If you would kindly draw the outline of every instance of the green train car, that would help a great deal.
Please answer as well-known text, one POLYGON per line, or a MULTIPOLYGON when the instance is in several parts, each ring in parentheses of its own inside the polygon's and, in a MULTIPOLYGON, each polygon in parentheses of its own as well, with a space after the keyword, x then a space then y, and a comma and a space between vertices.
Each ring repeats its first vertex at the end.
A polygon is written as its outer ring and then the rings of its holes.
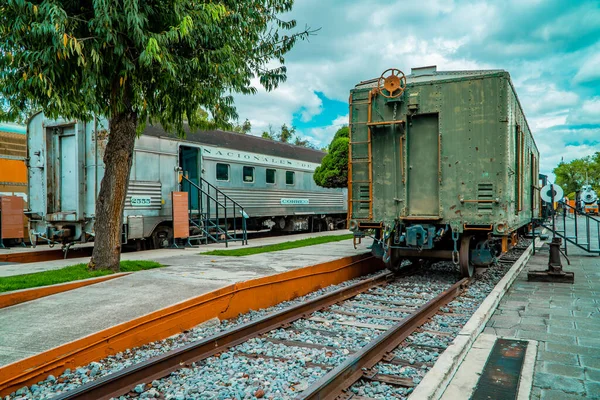
POLYGON ((453 260, 464 276, 473 276, 474 268, 489 266, 499 254, 515 243, 518 231, 526 229, 533 215, 539 214, 540 203, 536 188, 539 168, 539 153, 508 72, 500 70, 460 71, 437 71, 436 67, 413 68, 409 76, 396 69, 389 69, 378 78, 359 83, 350 93, 349 210, 349 226, 357 240, 369 235, 374 237, 373 254, 383 259, 389 268, 396 270, 407 260, 414 262, 436 259, 453 260))

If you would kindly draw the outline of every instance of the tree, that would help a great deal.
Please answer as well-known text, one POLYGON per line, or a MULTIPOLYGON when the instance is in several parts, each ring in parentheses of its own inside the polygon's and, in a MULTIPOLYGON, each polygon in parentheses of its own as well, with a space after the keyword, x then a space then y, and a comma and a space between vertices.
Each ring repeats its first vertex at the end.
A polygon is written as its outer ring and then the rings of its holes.
POLYGON ((301 136, 296 135, 293 143, 294 145, 299 146, 305 147, 313 149, 317 149, 316 146, 311 143, 308 139, 303 139, 299 137, 301 136))
POLYGON ((234 124, 232 130, 235 132, 243 134, 247 134, 250 133, 252 128, 251 123, 247 118, 241 125, 239 124, 234 124))
POLYGON ((334 188, 347 187, 348 173, 349 128, 346 125, 337 131, 328 148, 328 152, 323 159, 320 166, 316 168, 313 178, 316 184, 323 187, 334 188))
POLYGON ((232 93, 252 94, 257 90, 250 85, 254 77, 269 91, 286 79, 284 55, 300 40, 310 35, 309 29, 291 34, 296 22, 282 20, 279 15, 291 10, 294 0, 222 0, 218 2, 207 0, 132 0, 128 1, 100 0, 82 2, 69 0, 4 0, 0 8, 0 94, 9 104, 0 119, 13 118, 28 104, 42 108, 47 117, 90 120, 95 114, 109 119, 110 133, 104 156, 105 172, 96 203, 95 223, 96 239, 89 268, 119 270, 122 217, 136 134, 141 132, 147 122, 160 122, 165 129, 183 134, 184 119, 193 128, 208 128, 237 119, 232 93), (198 120, 196 113, 201 108, 208 110, 214 121, 198 120), (272 67, 274 61, 281 65, 272 67))
POLYGON ((574 193, 580 189, 582 185, 588 183, 598 192, 600 189, 600 151, 591 156, 575 159, 568 163, 561 161, 553 171, 556 177, 556 183, 561 186, 566 194, 574 193))
POLYGON ((306 148, 316 149, 316 147, 306 139, 302 139, 299 135, 296 135, 296 127, 294 126, 289 127, 284 123, 281 127, 279 132, 275 132, 271 124, 268 127, 268 131, 263 131, 261 135, 262 138, 278 141, 285 143, 293 144, 297 146, 308 147, 306 148))
POLYGON ((263 131, 261 137, 266 139, 275 140, 276 136, 276 134, 271 124, 268 125, 268 129, 267 131, 263 131))
POLYGON ((289 143, 292 139, 294 136, 296 129, 293 125, 289 127, 284 123, 281 127, 280 133, 276 136, 276 139, 281 142, 285 143, 289 143))

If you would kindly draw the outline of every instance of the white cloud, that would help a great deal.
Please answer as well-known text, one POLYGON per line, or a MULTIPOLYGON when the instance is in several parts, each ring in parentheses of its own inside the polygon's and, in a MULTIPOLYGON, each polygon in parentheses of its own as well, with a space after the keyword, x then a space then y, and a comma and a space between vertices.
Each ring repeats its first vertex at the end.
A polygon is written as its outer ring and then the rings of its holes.
MULTIPOLYGON (((376 77, 389 67, 401 68, 407 75, 412 67, 437 65, 439 70, 480 69, 500 68, 509 71, 541 152, 542 171, 551 172, 562 156, 567 160, 600 151, 594 143, 600 135, 600 130, 569 129, 569 124, 592 124, 600 122, 600 104, 598 88, 590 90, 589 83, 600 79, 600 44, 598 40, 600 8, 594 1, 583 4, 534 0, 509 0, 505 2, 446 0, 424 0, 417 2, 382 0, 361 1, 357 0, 304 0, 296 2, 292 15, 301 27, 305 25, 322 29, 307 42, 299 42, 286 58, 288 81, 277 90, 252 97, 236 98, 240 119, 250 118, 254 133, 259 133, 270 124, 277 127, 284 123, 290 124, 296 114, 305 122, 322 113, 329 115, 316 93, 322 93, 329 99, 347 102, 349 91, 360 81, 376 77)), ((331 115, 333 122, 298 132, 320 146, 326 146, 337 129, 347 122, 347 116, 331 115)))
POLYGON ((534 83, 524 83, 519 86, 519 96, 525 108, 526 113, 532 115, 536 115, 554 114, 567 111, 580 103, 580 98, 575 92, 559 89, 555 83, 549 82, 539 82, 534 83))
POLYGON ((581 107, 572 109, 566 121, 573 124, 600 124, 600 97, 596 97, 589 100, 584 101, 581 107))
POLYGON ((278 128, 283 124, 291 125, 294 114, 300 113, 302 120, 310 120, 314 115, 318 115, 322 110, 322 100, 311 90, 306 88, 305 84, 296 84, 288 82, 281 85, 278 89, 271 92, 267 92, 255 82, 252 82, 258 90, 256 95, 243 96, 243 95, 236 96, 236 106, 241 120, 248 118, 252 125, 252 132, 257 135, 268 129, 269 125, 278 128))
POLYGON ((573 80, 577 83, 581 83, 595 81, 600 81, 600 48, 598 53, 593 54, 586 60, 578 71, 573 80))
POLYGON ((330 125, 323 127, 312 128, 305 132, 306 136, 310 138, 312 142, 316 144, 319 147, 324 147, 328 146, 336 132, 339 129, 345 125, 348 125, 349 119, 349 114, 337 116, 330 125))

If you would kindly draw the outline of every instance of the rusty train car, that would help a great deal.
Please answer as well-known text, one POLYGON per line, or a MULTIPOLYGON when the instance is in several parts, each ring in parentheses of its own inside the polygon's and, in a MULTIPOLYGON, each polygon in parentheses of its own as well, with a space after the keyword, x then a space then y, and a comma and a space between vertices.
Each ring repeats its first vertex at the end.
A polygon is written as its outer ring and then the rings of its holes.
POLYGON ((453 260, 464 276, 472 276, 475 267, 489 266, 498 254, 508 249, 519 230, 525 229, 540 207, 539 196, 534 194, 539 172, 539 152, 508 72, 500 70, 460 71, 439 71, 434 67, 413 68, 409 76, 397 69, 387 70, 378 78, 360 82, 350 93, 349 226, 358 240, 370 234, 374 237, 373 253, 394 270, 404 265, 403 260, 417 261, 435 258, 453 260))
MULTIPOLYGON (((0 196, 16 196, 24 198, 25 208, 27 205, 27 177, 26 156, 27 152, 26 147, 26 127, 21 125, 10 123, 0 123, 0 196)), ((27 238, 27 220, 23 221, 25 236, 27 238)))

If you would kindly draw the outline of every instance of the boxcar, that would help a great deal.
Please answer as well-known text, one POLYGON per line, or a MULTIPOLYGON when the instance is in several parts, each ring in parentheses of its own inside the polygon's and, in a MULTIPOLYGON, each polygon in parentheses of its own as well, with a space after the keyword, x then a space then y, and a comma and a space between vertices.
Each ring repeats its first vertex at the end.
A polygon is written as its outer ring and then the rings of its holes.
POLYGON ((416 260, 434 258, 454 260, 464 275, 471 276, 475 266, 488 266, 501 251, 506 251, 515 240, 516 233, 527 225, 540 206, 538 196, 533 196, 539 168, 539 153, 508 72, 500 70, 441 72, 435 67, 416 68, 407 76, 397 69, 386 70, 379 78, 359 83, 350 93, 349 217, 349 225, 358 239, 372 233, 374 238, 373 253, 384 260, 390 268, 398 268, 403 259, 416 260))
MULTIPOLYGON (((219 190, 219 196, 227 195, 245 209, 249 228, 260 229, 271 227, 285 231, 316 229, 323 230, 332 229, 345 224, 347 212, 347 194, 345 189, 326 189, 317 187, 311 178, 325 153, 319 151, 277 142, 248 135, 219 131, 188 132, 184 139, 175 136, 156 126, 149 126, 136 141, 123 220, 124 242, 152 239, 153 248, 170 243, 173 234, 171 192, 187 189, 180 181, 182 174, 199 187, 210 184, 219 190)), ((95 234, 93 226, 96 199, 104 172, 103 154, 108 138, 108 122, 104 119, 97 119, 91 122, 50 120, 40 113, 33 116, 28 123, 29 191, 32 234, 39 239, 64 244, 89 241, 95 234)), ((199 204, 198 197, 189 199, 190 212, 205 213, 209 204, 199 204)))
MULTIPOLYGON (((26 157, 26 126, 10 123, 0 123, 0 196, 18 196, 24 199, 25 206, 27 206, 27 172, 25 163, 26 157)), ((26 229, 27 223, 25 219, 24 224, 26 229)), ((25 230, 25 237, 27 237, 27 231, 25 230)))
POLYGON ((27 200, 26 191, 27 193, 27 173, 25 164, 26 154, 26 127, 21 125, 6 123, 0 123, 0 195, 14 195, 22 197, 27 200))

